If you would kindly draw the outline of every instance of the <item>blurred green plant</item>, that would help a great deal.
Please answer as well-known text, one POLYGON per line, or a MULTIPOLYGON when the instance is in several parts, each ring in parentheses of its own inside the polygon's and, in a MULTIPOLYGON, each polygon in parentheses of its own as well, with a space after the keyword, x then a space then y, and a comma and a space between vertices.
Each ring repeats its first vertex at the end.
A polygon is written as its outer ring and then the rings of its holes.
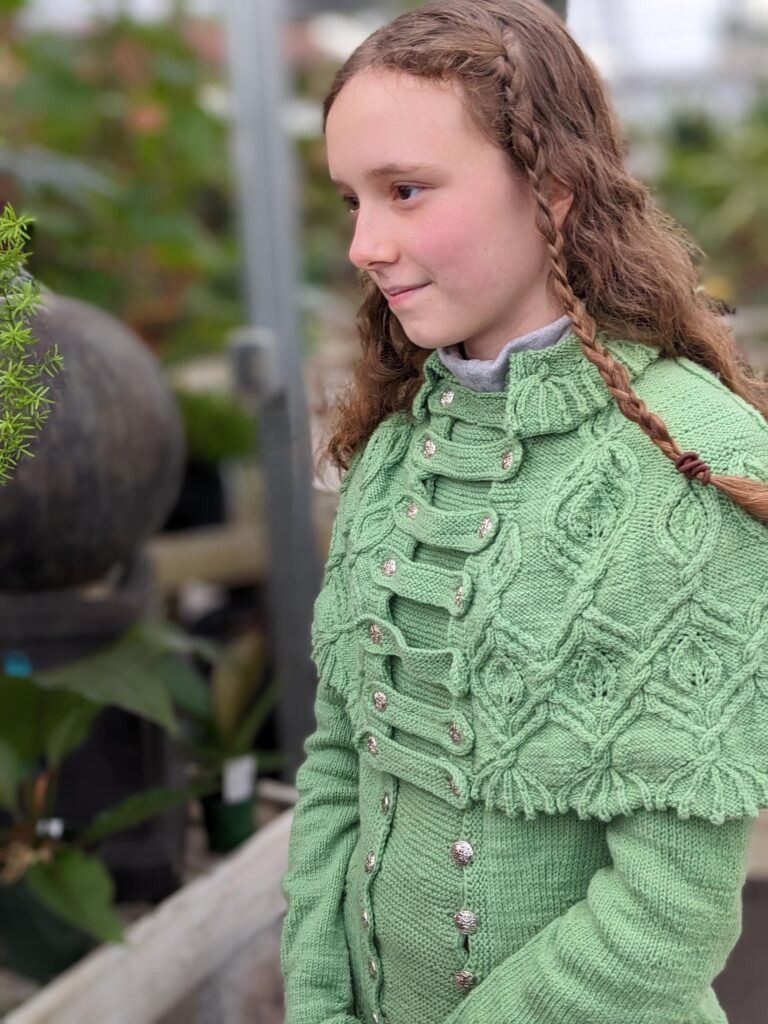
POLYGON ((256 446, 256 424, 254 416, 246 412, 234 397, 226 393, 194 391, 176 388, 174 394, 184 425, 187 457, 189 461, 213 465, 225 460, 245 457, 254 453, 256 446))
POLYGON ((281 687, 279 679, 268 680, 266 672, 266 640, 262 633, 252 629, 229 642, 213 666, 204 706, 189 718, 191 731, 182 743, 195 759, 198 778, 220 786, 222 769, 228 761, 254 752, 262 769, 269 770, 283 766, 287 757, 280 752, 254 751, 254 743, 268 715, 280 699, 281 687))
POLYGON ((743 119, 725 124, 700 111, 680 111, 672 118, 662 138, 662 166, 654 184, 661 205, 689 231, 708 257, 705 269, 705 287, 715 296, 736 305, 768 305, 768 118, 768 94, 763 94, 743 119))
MULTIPOLYGON (((40 226, 35 237, 34 273, 54 290, 95 304, 118 316, 151 344, 166 365, 224 348, 227 332, 247 319, 241 296, 241 257, 230 147, 230 96, 225 66, 223 27, 218 19, 208 21, 191 16, 189 0, 175 0, 166 18, 150 23, 136 22, 126 13, 96 18, 79 34, 21 29, 13 13, 24 4, 12 4, 0 22, 0 44, 5 50, 0 70, 0 110, 5 140, 0 149, 0 194, 34 210, 40 226)), ((323 137, 299 138, 303 279, 311 284, 357 291, 357 280, 346 259, 345 240, 351 221, 328 179, 323 137)), ((293 92, 319 104, 335 67, 315 54, 294 70, 293 92)))
POLYGON ((124 15, 98 18, 80 35, 18 29, 12 16, 0 22, 0 42, 4 47, 0 107, 5 143, 0 153, 0 191, 34 210, 41 226, 36 235, 33 271, 53 289, 106 308, 139 332, 166 362, 221 348, 226 331, 243 320, 228 149, 227 95, 222 82, 222 57, 217 27, 186 17, 182 3, 175 3, 167 19, 146 25, 124 15))
POLYGON ((24 271, 25 252, 32 217, 17 216, 11 204, 6 204, 0 216, 0 484, 7 482, 21 457, 34 455, 29 447, 50 412, 49 386, 40 382, 45 377, 52 377, 61 370, 64 362, 55 344, 39 359, 27 351, 34 341, 28 322, 40 304, 40 291, 35 279, 24 271))
POLYGON ((196 653, 208 659, 219 657, 218 649, 207 641, 192 638, 172 625, 139 622, 103 650, 69 665, 22 676, 0 674, 0 809, 7 813, 5 822, 0 822, 0 887, 21 884, 48 911, 99 941, 119 941, 123 931, 113 906, 114 884, 97 851, 101 841, 111 834, 153 816, 167 808, 210 790, 202 782, 180 789, 158 788, 135 793, 84 824, 62 821, 53 817, 59 772, 64 759, 87 738, 97 714, 106 706, 120 707, 161 726, 175 737, 181 732, 175 708, 196 715, 206 707, 205 683, 201 675, 179 655, 196 653))

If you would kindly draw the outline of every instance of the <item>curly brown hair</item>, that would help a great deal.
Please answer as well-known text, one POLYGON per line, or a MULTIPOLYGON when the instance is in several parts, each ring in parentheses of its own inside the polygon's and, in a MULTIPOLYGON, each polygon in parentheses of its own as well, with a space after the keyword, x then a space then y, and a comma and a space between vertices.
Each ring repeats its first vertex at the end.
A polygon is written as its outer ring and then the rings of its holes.
MULTIPOLYGON (((369 36, 340 67, 323 104, 323 128, 339 90, 361 69, 388 69, 443 82, 455 82, 473 121, 491 142, 508 153, 513 170, 528 182, 536 201, 536 221, 550 255, 550 283, 570 320, 586 357, 596 366, 619 407, 686 476, 715 486, 761 521, 768 521, 768 486, 754 479, 713 474, 694 452, 682 452, 665 425, 633 391, 626 371, 598 340, 597 333, 656 346, 666 355, 687 357, 705 367, 768 419, 768 383, 757 378, 741 355, 715 301, 699 287, 694 262, 701 253, 681 227, 656 206, 648 189, 625 169, 625 146, 603 82, 556 14, 537 0, 437 0, 401 15, 369 36), (548 203, 548 181, 553 178, 567 185, 575 198, 560 230, 548 203)), ((347 470, 355 452, 389 413, 408 409, 423 379, 423 365, 430 352, 411 343, 371 277, 360 274, 363 301, 356 320, 363 350, 351 383, 338 401, 323 459, 347 470)))

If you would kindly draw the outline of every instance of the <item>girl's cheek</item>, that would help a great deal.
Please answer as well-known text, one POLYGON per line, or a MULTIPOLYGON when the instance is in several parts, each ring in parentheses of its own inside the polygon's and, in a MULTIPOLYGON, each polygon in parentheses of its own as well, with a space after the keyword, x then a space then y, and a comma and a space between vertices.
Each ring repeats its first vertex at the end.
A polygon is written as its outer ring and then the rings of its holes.
MULTIPOLYGON (((448 211, 428 217, 419 226, 419 243, 420 251, 424 258, 432 260, 443 266, 449 266, 460 263, 462 259, 462 250, 466 251, 473 239, 469 221, 464 212, 448 211)), ((477 242, 476 232, 473 241, 477 242)))

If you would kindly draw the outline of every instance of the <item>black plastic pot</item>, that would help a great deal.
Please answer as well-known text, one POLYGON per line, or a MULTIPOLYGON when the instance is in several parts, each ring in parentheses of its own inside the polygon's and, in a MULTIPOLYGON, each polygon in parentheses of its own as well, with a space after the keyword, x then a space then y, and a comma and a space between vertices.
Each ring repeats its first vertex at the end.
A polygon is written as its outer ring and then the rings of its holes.
POLYGON ((225 803, 220 794, 213 794, 201 798, 204 822, 210 852, 226 853, 234 849, 256 832, 256 796, 238 802, 225 803))
POLYGON ((49 911, 32 895, 22 881, 11 885, 0 885, 0 944, 3 948, 1 957, 12 971, 40 982, 47 982, 85 956, 97 943, 92 937, 49 911))

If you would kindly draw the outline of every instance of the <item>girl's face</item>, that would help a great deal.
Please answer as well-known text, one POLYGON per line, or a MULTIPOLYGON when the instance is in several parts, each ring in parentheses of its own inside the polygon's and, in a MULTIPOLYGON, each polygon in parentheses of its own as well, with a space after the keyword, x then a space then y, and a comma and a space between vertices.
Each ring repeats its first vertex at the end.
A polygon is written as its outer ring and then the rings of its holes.
MULTIPOLYGON (((329 171, 349 209, 355 230, 348 257, 388 296, 390 308, 413 343, 430 350, 464 341, 467 358, 492 359, 507 341, 553 321, 565 312, 548 289, 548 257, 545 243, 535 224, 535 201, 526 183, 514 174, 505 152, 488 141, 471 121, 455 86, 388 70, 366 69, 347 82, 335 99, 325 123, 329 171), (408 287, 414 289, 396 297, 390 292, 408 287)), ((570 205, 571 196, 560 186, 552 193, 551 206, 559 223, 570 205)))

